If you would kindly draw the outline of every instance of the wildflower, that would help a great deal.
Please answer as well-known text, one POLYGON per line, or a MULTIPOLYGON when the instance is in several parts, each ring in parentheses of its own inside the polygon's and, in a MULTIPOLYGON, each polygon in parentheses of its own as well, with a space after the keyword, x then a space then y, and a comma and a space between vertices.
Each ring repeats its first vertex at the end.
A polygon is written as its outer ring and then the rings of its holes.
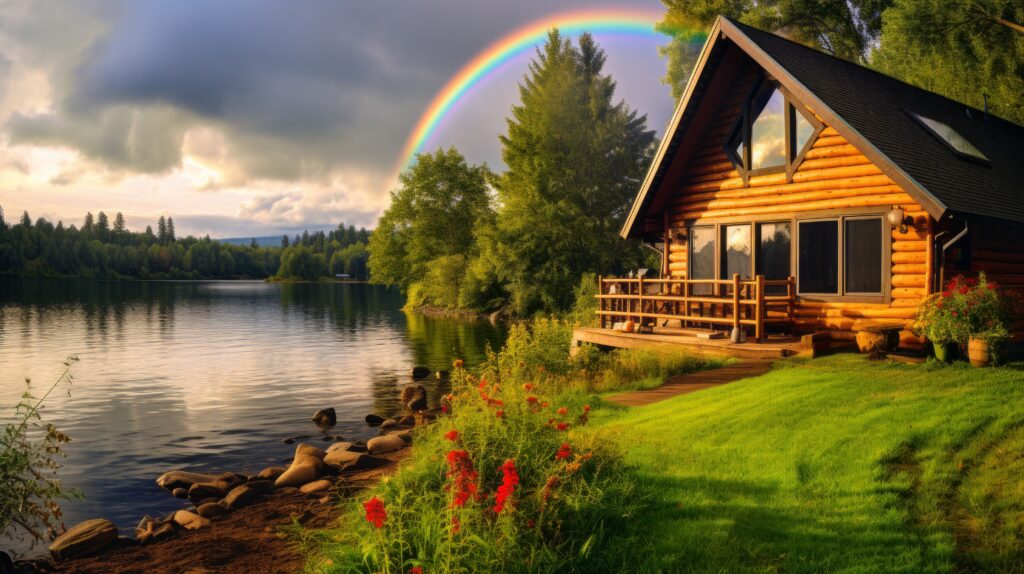
POLYGON ((561 416, 564 416, 568 414, 568 410, 566 407, 562 407, 556 410, 557 414, 561 416))
POLYGON ((423 574, 424 571, 422 566, 416 566, 409 569, 408 574, 423 574))
POLYGON ((539 405, 543 408, 547 408, 549 405, 549 403, 545 401, 546 402, 543 402, 539 405))
POLYGON ((566 465, 566 471, 568 474, 572 474, 580 470, 581 466, 580 462, 573 462, 566 465))
POLYGON ((454 442, 459 440, 460 436, 459 432, 455 429, 451 429, 451 430, 447 432, 443 437, 449 441, 454 442))
POLYGON ((455 491, 452 503, 453 507, 463 507, 468 500, 477 497, 477 484, 478 474, 473 468, 468 452, 464 450, 452 450, 447 455, 448 471, 447 476, 453 479, 455 491))
POLYGON ((536 396, 531 395, 526 398, 527 403, 531 405, 532 406, 534 406, 538 404, 539 400, 536 396))
POLYGON ((526 526, 531 529, 535 527, 535 521, 532 519, 528 519, 526 522, 526 526))
POLYGON ((451 522, 451 530, 452 534, 458 534, 461 530, 461 521, 457 516, 453 516, 451 522))
POLYGON ((447 404, 442 404, 441 407, 441 412, 446 414, 449 413, 449 408, 447 404))
POLYGON ((557 476, 550 476, 547 480, 544 487, 543 492, 542 499, 543 503, 547 503, 551 496, 553 491, 558 485, 560 481, 557 476))
POLYGON ((509 459, 502 465, 501 470, 503 475, 502 482, 497 491, 495 504, 493 508, 496 514, 500 514, 509 500, 512 496, 516 487, 519 483, 519 477, 516 469, 514 460, 509 459))
POLYGON ((498 409, 500 410, 495 411, 495 416, 500 419, 504 418, 505 412, 504 414, 504 410, 498 409))
POLYGON ((453 366, 457 369, 459 369, 463 368, 464 362, 462 359, 457 359, 453 362, 453 366))
POLYGON ((556 428, 559 431, 564 431, 568 429, 569 425, 569 423, 559 422, 561 423, 557 423, 556 428))
POLYGON ((556 460, 566 460, 571 456, 572 452, 571 446, 567 443, 562 443, 559 449, 556 454, 556 460))
POLYGON ((377 528, 382 528, 387 517, 384 502, 377 497, 374 497, 363 504, 365 512, 365 519, 377 528))
POLYGON ((525 383, 522 388, 525 389, 523 390, 529 392, 534 389, 534 385, 530 383, 525 383))
POLYGON ((479 383, 478 388, 482 390, 486 389, 487 383, 485 379, 481 379, 479 383))
POLYGON ((584 405, 583 410, 585 413, 589 413, 591 409, 590 405, 584 405))

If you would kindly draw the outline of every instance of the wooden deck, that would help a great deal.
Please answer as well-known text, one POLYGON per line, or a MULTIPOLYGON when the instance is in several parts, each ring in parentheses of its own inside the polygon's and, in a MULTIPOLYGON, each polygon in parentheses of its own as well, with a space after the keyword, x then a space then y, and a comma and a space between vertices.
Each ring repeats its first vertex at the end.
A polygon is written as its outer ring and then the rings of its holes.
POLYGON ((759 376, 769 371, 772 365, 771 361, 761 360, 745 360, 724 367, 677 376, 669 380, 659 388, 621 393, 609 396, 604 400, 627 406, 641 406, 661 401, 678 395, 685 394, 730 383, 741 379, 759 376))
POLYGON ((679 350, 708 355, 768 360, 786 357, 808 351, 799 338, 784 336, 769 336, 764 343, 749 342, 734 344, 728 339, 699 339, 693 331, 655 329, 655 333, 645 334, 630 333, 598 328, 578 328, 573 330, 572 352, 585 342, 607 348, 636 348, 657 349, 669 351, 679 350))

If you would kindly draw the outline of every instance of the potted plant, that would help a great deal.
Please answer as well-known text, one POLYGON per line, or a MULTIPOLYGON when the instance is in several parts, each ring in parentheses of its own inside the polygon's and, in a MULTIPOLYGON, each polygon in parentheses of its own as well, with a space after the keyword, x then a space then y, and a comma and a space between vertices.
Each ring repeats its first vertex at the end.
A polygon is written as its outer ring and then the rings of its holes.
POLYGON ((962 318, 963 314, 963 302, 957 294, 949 290, 929 295, 919 306, 913 329, 916 334, 927 338, 933 345, 935 357, 942 362, 951 362, 956 358, 959 345, 966 341, 966 332, 962 318))
POLYGON ((957 296, 963 299, 964 314, 963 318, 968 337, 968 356, 973 367, 983 367, 1000 362, 1003 357, 1005 347, 1010 338, 1008 326, 1009 322, 1009 301, 996 283, 988 281, 984 273, 980 273, 978 279, 963 279, 955 287, 957 296))

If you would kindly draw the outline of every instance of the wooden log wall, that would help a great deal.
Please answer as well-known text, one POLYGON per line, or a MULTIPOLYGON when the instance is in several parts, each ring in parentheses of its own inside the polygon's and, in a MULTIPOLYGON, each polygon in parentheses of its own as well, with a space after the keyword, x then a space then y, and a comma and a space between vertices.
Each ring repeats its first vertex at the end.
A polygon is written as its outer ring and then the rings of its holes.
MULTIPOLYGON (((741 106, 753 87, 756 76, 752 69, 737 85, 709 129, 703 145, 697 152, 668 204, 668 223, 672 240, 669 246, 668 263, 670 276, 687 278, 687 242, 677 234, 691 221, 712 223, 725 218, 778 215, 781 221, 803 212, 856 207, 875 208, 899 206, 917 222, 905 234, 893 229, 891 248, 891 303, 875 304, 844 302, 798 302, 795 321, 801 331, 827 330, 848 333, 838 338, 847 338, 854 321, 861 319, 900 320, 910 327, 917 306, 929 290, 931 239, 933 221, 918 203, 832 127, 826 125, 788 183, 785 173, 752 176, 746 185, 722 149, 741 112, 741 106)), ((910 343, 917 341, 906 331, 903 338, 910 343)))
MULTIPOLYGON (((971 270, 967 273, 947 268, 944 276, 948 279, 959 273, 972 276, 984 270, 988 279, 996 282, 1006 289, 1010 289, 1024 295, 1024 233, 1010 225, 979 221, 970 223, 971 270)), ((1015 342, 1024 344, 1024 316, 1016 316, 1010 328, 1015 342)))

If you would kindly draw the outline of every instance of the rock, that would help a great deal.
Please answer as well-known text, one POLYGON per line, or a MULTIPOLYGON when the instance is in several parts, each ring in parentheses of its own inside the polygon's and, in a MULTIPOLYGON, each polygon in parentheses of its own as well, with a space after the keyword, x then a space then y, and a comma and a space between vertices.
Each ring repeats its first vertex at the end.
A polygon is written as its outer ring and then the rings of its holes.
POLYGON ((394 419, 387 419, 381 423, 379 428, 382 430, 392 429, 398 427, 399 425, 398 421, 394 419))
POLYGON ((215 503, 219 502, 219 498, 215 497, 210 497, 212 498, 207 498, 196 501, 192 504, 197 508, 204 504, 211 503, 215 503))
POLYGON ((366 423, 371 426, 378 426, 383 423, 385 419, 375 414, 368 414, 365 418, 366 423))
POLYGON ((331 445, 326 449, 325 461, 326 463, 326 455, 329 455, 334 452, 344 452, 349 451, 353 444, 352 442, 338 442, 331 445))
POLYGON ((293 486, 297 487, 317 479, 323 470, 323 460, 325 452, 307 444, 299 444, 296 450, 294 458, 288 469, 274 481, 277 487, 293 486))
POLYGON ((210 498, 221 498, 236 484, 223 480, 218 480, 212 482, 194 483, 188 491, 188 499, 195 501, 210 498))
POLYGON ((209 526, 210 520, 192 512, 187 510, 179 510, 174 515, 173 519, 174 523, 187 530, 197 530, 209 526))
POLYGON ((405 408, 411 411, 418 411, 427 409, 427 393, 425 388, 420 385, 408 385, 403 388, 401 394, 401 402, 405 408))
POLYGON ((284 487, 276 490, 277 493, 282 494, 291 494, 298 491, 298 487, 284 487))
POLYGON ((435 373, 435 375, 436 379, 441 380, 447 380, 450 376, 450 375, 449 371, 445 370, 440 370, 435 373))
POLYGON ((369 453, 373 454, 401 449, 406 447, 406 441, 396 434, 391 434, 377 437, 370 439, 367 444, 367 449, 369 453))
POLYGON ((324 464, 339 472, 350 470, 360 470, 377 467, 386 462, 385 460, 363 453, 339 450, 334 452, 329 452, 324 459, 324 464))
POLYGON ((410 374, 411 378, 415 380, 427 378, 433 372, 429 368, 422 366, 416 366, 411 369, 410 374))
POLYGON ((114 542, 118 536, 118 531, 116 525, 107 519, 97 518, 82 522, 69 529, 55 539, 49 546, 49 550, 56 560, 60 560, 92 554, 105 548, 114 542))
POLYGON ((416 422, 415 416, 411 415, 406 415, 397 420, 399 425, 409 427, 415 426, 416 422))
POLYGON ((364 441, 356 441, 347 449, 354 452, 367 452, 367 443, 364 441))
POLYGON ((196 512, 198 515, 204 518, 210 519, 227 514, 230 510, 226 505, 222 505, 218 503, 205 503, 196 508, 196 512))
POLYGON ((183 487, 179 487, 172 490, 172 495, 178 498, 184 499, 188 498, 189 490, 183 487))
POLYGON ((326 409, 319 410, 312 416, 312 421, 319 426, 334 426, 337 421, 336 412, 334 408, 328 408, 326 409))
POLYGON ((257 476, 258 479, 272 480, 276 480, 280 475, 284 473, 287 469, 286 467, 275 466, 263 469, 257 476))
POLYGON ((262 496, 274 492, 274 485, 268 480, 261 480, 238 486, 231 490, 221 503, 227 508, 232 510, 249 505, 262 496))
POLYGON ((167 472, 160 476, 156 481, 159 486, 167 490, 172 491, 176 488, 190 488, 192 484, 199 482, 211 482, 222 478, 223 475, 217 475, 178 470, 167 472))
POLYGON ((162 540, 171 537, 175 531, 174 522, 161 524, 154 521, 146 530, 140 532, 136 528, 136 535, 137 541, 140 545, 144 545, 162 540))
POLYGON ((393 433, 392 432, 392 436, 396 436, 400 438, 407 444, 411 443, 413 441, 413 437, 412 430, 405 430, 393 433))
POLYGON ((324 496, 320 498, 316 501, 320 504, 326 504, 332 501, 332 497, 330 496, 324 496))
POLYGON ((306 484, 300 487, 299 491, 306 494, 326 491, 331 489, 335 485, 329 480, 325 479, 321 479, 306 484))

